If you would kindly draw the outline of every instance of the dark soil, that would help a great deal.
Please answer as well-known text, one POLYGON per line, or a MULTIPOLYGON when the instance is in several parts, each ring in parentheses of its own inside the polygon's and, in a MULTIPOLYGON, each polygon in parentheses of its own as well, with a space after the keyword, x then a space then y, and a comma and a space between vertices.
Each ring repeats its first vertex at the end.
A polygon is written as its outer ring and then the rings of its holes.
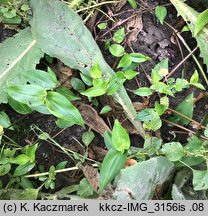
MULTIPOLYGON (((173 31, 166 25, 161 25, 152 13, 147 12, 142 15, 143 28, 141 32, 139 33, 136 41, 129 45, 125 43, 127 51, 139 52, 148 56, 152 59, 146 63, 144 63, 137 69, 140 73, 136 79, 126 82, 125 87, 129 90, 134 90, 141 86, 149 86, 150 84, 147 77, 151 73, 151 69, 161 60, 168 57, 170 61, 170 71, 182 60, 182 57, 178 46, 171 42, 171 38, 173 31)), ((37 113, 33 113, 22 118, 22 116, 7 108, 7 112, 12 120, 18 128, 18 134, 11 134, 11 132, 7 132, 7 136, 11 135, 15 138, 16 136, 16 142, 22 145, 32 143, 38 139, 37 135, 33 131, 29 129, 32 124, 34 124, 55 139, 60 145, 70 149, 83 155, 86 150, 84 146, 80 144, 82 135, 86 130, 78 126, 73 126, 62 131, 56 126, 54 117, 50 116, 44 116, 37 113)), ((46 141, 39 141, 40 146, 38 149, 36 156, 37 165, 43 165, 46 171, 49 169, 51 165, 56 165, 60 162, 65 160, 68 161, 67 167, 71 167, 76 165, 77 161, 70 158, 56 147, 52 144, 46 141)), ((176 140, 185 143, 190 134, 186 133, 181 129, 174 127, 170 127, 164 122, 160 132, 162 138, 166 141, 176 140), (173 137, 173 132, 177 136, 173 137)), ((56 183, 56 189, 72 184, 77 183, 83 174, 79 172, 73 172, 69 175, 63 174, 59 174, 56 183)), ((96 147, 99 147, 105 149, 103 138, 97 133, 95 133, 95 138, 90 146, 89 153, 94 160, 101 160, 100 158, 99 151, 95 151, 96 147)), ((196 98, 199 94, 199 91, 194 88, 190 88, 190 89, 177 93, 175 97, 170 99, 170 108, 175 109, 178 104, 188 95, 193 91, 196 98)), ((194 118, 196 121, 201 122, 205 113, 207 102, 206 98, 204 98, 195 103, 194 118)), ((168 6, 168 15, 167 22, 176 28, 180 18, 176 18, 176 11, 172 6, 168 6)), ((7 29, 0 23, 0 42, 16 33, 14 30, 7 29)), ((193 68, 197 68, 197 67, 191 58, 185 63, 186 73, 186 79, 189 79, 193 72, 193 68)), ((132 145, 137 146, 141 146, 143 141, 139 136, 134 134, 135 135, 131 135, 132 145)), ((115 61, 109 53, 102 48, 105 58, 112 67, 115 66, 115 61)), ((189 33, 185 33, 183 36, 192 48, 194 48, 196 44, 189 33)), ((148 6, 152 9, 156 4, 169 3, 169 1, 148 1, 148 6)), ((129 94, 134 102, 142 101, 142 99, 129 91, 129 94)), ((183 64, 173 75, 173 77, 181 77, 181 73, 184 66, 183 64)), ((154 105, 154 101, 158 99, 158 95, 154 95, 150 100, 149 106, 154 105)), ((122 19, 131 16, 131 12, 128 12, 117 18, 122 19)), ((108 117, 112 123, 114 119, 114 113, 113 113, 108 117)), ((181 44, 184 56, 188 54, 185 48, 181 44)), ((105 45, 97 37, 100 48, 105 45)), ((124 11, 130 9, 127 5, 121 9, 124 11)), ((109 32, 111 33, 106 35, 105 39, 109 38, 114 32, 109 32)), ((107 116, 102 117, 108 126, 107 116)), ((168 113, 163 118, 169 118, 168 113)), ((109 9, 113 11, 113 7, 109 9)), ((189 127, 194 130, 190 125, 189 127)), ((125 23, 123 25, 125 28, 125 23)))

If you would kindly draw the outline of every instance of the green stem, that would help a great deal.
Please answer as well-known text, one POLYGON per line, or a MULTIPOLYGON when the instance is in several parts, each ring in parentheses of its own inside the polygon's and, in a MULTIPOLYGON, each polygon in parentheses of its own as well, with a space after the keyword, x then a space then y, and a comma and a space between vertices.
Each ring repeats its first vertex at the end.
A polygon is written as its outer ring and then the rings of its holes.
POLYGON ((82 9, 77 10, 76 13, 78 13, 89 9, 101 6, 107 4, 112 4, 120 2, 118 1, 105 1, 107 2, 103 2, 90 6, 86 7, 82 9))

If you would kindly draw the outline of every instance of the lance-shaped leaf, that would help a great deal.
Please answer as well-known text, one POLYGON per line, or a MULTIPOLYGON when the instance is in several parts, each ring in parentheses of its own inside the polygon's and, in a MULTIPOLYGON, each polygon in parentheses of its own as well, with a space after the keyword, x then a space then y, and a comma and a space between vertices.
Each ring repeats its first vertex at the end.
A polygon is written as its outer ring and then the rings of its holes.
POLYGON ((29 29, 26 29, 21 31, 12 38, 8 39, 0 45, 0 66, 1 64, 0 73, 0 103, 7 103, 7 97, 6 90, 8 86, 21 84, 25 84, 26 81, 22 74, 25 71, 35 69, 36 65, 39 61, 39 60, 43 55, 42 51, 36 46, 36 41, 32 38, 31 33, 29 29))
MULTIPOLYGON (((62 2, 58 0, 30 0, 31 6, 33 13, 33 18, 31 23, 32 29, 33 38, 37 41, 40 48, 45 52, 51 56, 59 59, 72 68, 80 70, 83 74, 90 75, 90 70, 93 65, 97 62, 99 62, 99 65, 102 72, 102 78, 106 80, 110 78, 114 73, 114 72, 105 61, 100 50, 98 46, 94 40, 91 34, 85 26, 82 20, 75 12, 62 2)), ((145 133, 140 122, 135 121, 136 112, 124 88, 122 87, 113 95, 114 99, 118 101, 121 105, 126 113, 129 119, 138 130, 141 136, 145 137, 144 136, 145 133)))
MULTIPOLYGON (((195 34, 196 23, 198 18, 200 14, 192 8, 180 0, 170 0, 170 1, 175 7, 179 15, 181 15, 186 22, 193 35, 195 34)), ((195 37, 198 45, 200 49, 200 54, 204 61, 208 68, 208 56, 207 58, 208 48, 207 44, 208 42, 208 28, 205 26, 195 37)))

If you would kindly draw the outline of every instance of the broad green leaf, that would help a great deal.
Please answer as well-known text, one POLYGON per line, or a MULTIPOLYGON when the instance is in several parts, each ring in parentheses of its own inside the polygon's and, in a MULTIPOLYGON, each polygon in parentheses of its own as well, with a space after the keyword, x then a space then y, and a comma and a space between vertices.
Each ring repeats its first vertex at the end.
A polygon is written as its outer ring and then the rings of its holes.
POLYGON ((188 26, 186 25, 182 28, 181 33, 185 32, 189 32, 190 30, 188 26))
POLYGON ((116 119, 114 123, 114 125, 112 131, 112 144, 115 149, 120 152, 124 152, 124 151, 129 149, 130 145, 130 140, 128 132, 123 128, 117 119, 116 119))
POLYGON ((193 170, 193 184, 194 190, 204 190, 208 189, 208 172, 207 170, 201 171, 203 170, 193 170))
POLYGON ((135 0, 128 0, 129 3, 133 9, 136 9, 137 7, 137 1, 135 0))
POLYGON ((9 96, 15 100, 19 102, 27 105, 30 107, 42 105, 44 102, 47 94, 46 90, 42 87, 35 85, 29 84, 31 85, 24 85, 12 86, 8 87, 7 91, 9 96))
POLYGON ((71 84, 74 89, 79 92, 85 91, 85 84, 82 82, 83 81, 77 78, 73 77, 71 80, 71 84))
POLYGON ((174 164, 164 157, 155 157, 146 161, 140 162, 123 170, 121 170, 121 174, 118 180, 117 186, 114 194, 113 195, 114 199, 119 200, 150 200, 154 197, 156 188, 160 185, 162 185, 168 180, 169 180, 172 175, 174 168, 174 164))
POLYGON ((200 83, 194 83, 191 85, 193 85, 198 88, 202 90, 206 90, 204 86, 200 83))
POLYGON ((166 94, 171 96, 174 97, 173 93, 170 88, 169 86, 162 82, 158 82, 156 83, 155 83, 150 87, 151 89, 156 91, 160 93, 166 94))
POLYGON ((120 152, 115 150, 114 148, 111 148, 105 157, 102 163, 100 173, 99 181, 100 191, 102 192, 107 186, 119 173, 123 167, 126 161, 127 157, 127 151, 126 151, 123 153, 120 152))
POLYGON ((3 176, 7 174, 7 172, 8 174, 11 169, 11 166, 8 162, 7 164, 1 165, 0 168, 0 176, 3 176))
POLYGON ((133 91, 134 93, 134 94, 144 97, 144 96, 148 96, 152 95, 152 90, 150 88, 146 87, 141 87, 138 89, 133 91))
POLYGON ((185 79, 177 78, 176 81, 176 83, 174 87, 176 91, 181 91, 185 88, 189 88, 189 82, 185 79))
POLYGON ((188 142, 186 146, 184 148, 185 150, 193 153, 198 150, 202 149, 203 147, 203 141, 197 137, 193 135, 193 137, 192 135, 189 139, 188 137, 188 142))
POLYGON ((119 91, 119 90, 125 81, 124 75, 123 72, 117 72, 116 74, 112 76, 107 87, 107 93, 108 95, 112 95, 119 91))
POLYGON ((88 86, 92 86, 93 79, 92 78, 92 77, 82 73, 80 73, 80 75, 84 83, 88 86))
POLYGON ((17 112, 21 114, 28 114, 32 112, 32 109, 27 105, 19 102, 10 97, 9 96, 8 101, 9 105, 17 112))
POLYGON ((23 165, 20 165, 14 170, 13 177, 15 177, 23 175, 28 173, 35 165, 35 163, 31 163, 29 162, 23 165))
MULTIPOLYGON (((199 17, 199 13, 189 6, 180 0, 170 0, 170 1, 175 7, 179 15, 181 15, 186 22, 193 35, 196 27, 197 18, 199 17)), ((195 37, 196 40, 199 48, 200 48, 200 56, 203 58, 204 62, 208 68, 208 57, 207 59, 208 47, 207 45, 208 41, 208 28, 206 27, 204 27, 195 37)))
POLYGON ((17 157, 13 158, 10 159, 10 163, 18 164, 19 165, 23 165, 27 163, 30 159, 27 155, 23 154, 18 155, 17 157))
POLYGON ((140 53, 130 53, 129 55, 132 61, 132 62, 139 63, 146 62, 144 61, 150 60, 150 57, 144 55, 140 53))
POLYGON ((23 191, 17 198, 19 200, 37 200, 38 196, 39 189, 28 188, 24 190, 23 191))
MULTIPOLYGON (((192 92, 190 95, 189 95, 177 106, 176 111, 190 118, 192 118, 193 114, 194 104, 194 97, 192 92), (188 106, 188 110, 187 108, 188 106)), ((178 115, 174 113, 170 119, 169 120, 173 122, 181 125, 185 125, 189 124, 190 120, 189 120, 178 115)))
POLYGON ((123 46, 122 46, 118 44, 112 44, 109 48, 110 53, 114 56, 116 57, 120 57, 124 55, 124 51, 125 51, 123 46))
POLYGON ((105 131, 104 134, 104 139, 105 145, 109 151, 112 147, 113 149, 112 140, 112 135, 109 131, 105 131))
POLYGON ((90 88, 83 92, 81 92, 81 94, 86 96, 89 97, 95 97, 100 96, 106 93, 107 88, 107 84, 109 84, 105 81, 100 80, 102 79, 94 79, 93 82, 93 87, 90 88))
POLYGON ((206 10, 199 14, 199 16, 198 16, 195 24, 194 35, 195 37, 208 23, 208 9, 206 9, 206 10))
POLYGON ((92 187, 86 178, 84 178, 80 181, 79 186, 79 187, 77 191, 77 194, 82 197, 88 197, 93 195, 94 191, 93 187, 92 187))
POLYGON ((29 83, 40 86, 46 89, 52 89, 56 87, 58 83, 57 78, 55 81, 51 76, 50 74, 44 71, 40 70, 28 70, 30 71, 25 71, 23 74, 24 77, 29 83))
POLYGON ((59 128, 65 128, 73 126, 75 123, 73 120, 73 119, 70 121, 68 121, 64 119, 57 119, 56 124, 59 128))
POLYGON ((145 129, 156 131, 157 130, 162 126, 162 122, 157 112, 152 110, 150 110, 150 120, 147 121, 146 119, 143 124, 143 125, 145 129))
MULTIPOLYGON (((164 71, 165 68, 168 72, 168 59, 163 59, 165 60, 160 61, 154 68, 153 70, 157 72, 157 74, 161 76, 162 78, 162 75, 160 75, 161 71, 164 71)), ((163 72, 162 73, 163 75, 163 72)))
POLYGON ((92 67, 90 71, 90 74, 92 78, 96 79, 97 78, 101 78, 102 76, 102 72, 99 66, 98 62, 96 62, 92 67))
POLYGON ((58 170, 66 168, 66 166, 68 163, 68 161, 63 161, 61 162, 56 166, 56 170, 58 170))
POLYGON ((35 154, 38 147, 38 144, 34 144, 36 145, 29 145, 31 146, 28 145, 24 147, 24 153, 29 157, 30 161, 30 162, 34 162, 35 160, 35 154))
POLYGON ((33 110, 41 113, 47 115, 51 114, 45 104, 40 104, 42 105, 32 107, 33 110))
POLYGON ((150 121, 151 119, 151 113, 150 115, 151 111, 155 111, 154 110, 153 108, 147 108, 149 109, 145 109, 139 112, 137 115, 135 119, 141 121, 150 121))
POLYGON ((198 83, 199 79, 199 76, 197 71, 196 69, 190 79, 190 82, 191 84, 198 83))
POLYGON ((153 69, 151 73, 151 77, 152 81, 153 84, 158 83, 162 78, 163 77, 159 75, 157 71, 153 69))
POLYGON ((155 103, 155 110, 158 114, 160 117, 163 113, 164 115, 164 113, 167 109, 167 107, 161 104, 157 101, 155 103))
POLYGON ((118 66, 116 67, 118 68, 125 67, 129 67, 127 66, 131 65, 132 61, 129 55, 130 54, 125 54, 121 59, 119 62, 118 66))
POLYGON ((184 155, 184 150, 182 145, 178 142, 170 142, 172 143, 167 143, 162 146, 162 152, 166 155, 169 160, 175 162, 173 161, 177 161, 181 159, 184 155))
POLYGON ((96 26, 101 30, 102 30, 106 29, 107 25, 107 23, 100 23, 96 26))
POLYGON ((55 116, 61 119, 68 120, 66 121, 71 121, 81 126, 84 126, 84 123, 82 118, 81 115, 76 107, 72 105, 70 101, 64 96, 57 92, 48 92, 46 100, 46 105, 50 112, 55 116))
POLYGON ((137 76, 139 73, 133 70, 129 69, 124 71, 124 75, 126 79, 130 80, 137 76))
POLYGON ((11 126, 11 122, 8 115, 3 111, 0 111, 0 125, 4 127, 5 128, 11 127, 9 128, 12 129, 14 128, 11 126))
POLYGON ((167 14, 167 9, 163 6, 157 6, 155 10, 155 12, 156 16, 162 25, 163 25, 164 20, 167 14))
MULTIPOLYGON (((53 0, 53 2, 50 0, 31 0, 30 3, 33 13, 33 17, 31 23, 32 28, 31 29, 33 36, 37 42, 38 46, 46 53, 52 57, 55 57, 61 60, 64 64, 80 71, 84 74, 89 75, 89 72, 93 64, 98 61, 102 72, 106 80, 116 73, 114 72, 105 61, 97 44, 89 31, 85 26, 81 18, 71 9, 67 5, 62 2, 58 0, 53 0)), ((144 137, 144 131, 140 122, 135 121, 136 112, 128 95, 126 91, 122 85, 117 93, 112 96, 123 108, 129 119, 142 136, 144 137)))
POLYGON ((99 114, 105 114, 112 110, 113 109, 109 106, 108 105, 104 106, 101 110, 99 114))
POLYGON ((82 141, 85 145, 87 148, 88 146, 93 140, 95 136, 93 132, 91 131, 86 131, 88 132, 84 132, 82 136, 82 141))
POLYGON ((0 103, 7 103, 7 97, 6 90, 8 86, 14 85, 25 84, 26 82, 25 78, 24 78, 22 73, 31 69, 35 69, 36 65, 41 57, 43 57, 43 53, 38 47, 37 49, 36 40, 32 39, 31 33, 29 29, 24 29, 26 30, 22 30, 12 38, 8 38, 7 40, 0 44, 0 66, 1 64, 0 73, 0 103))
POLYGON ((120 43, 124 40, 125 36, 125 32, 124 28, 122 28, 118 30, 113 34, 113 38, 114 42, 119 44, 120 43))
POLYGON ((74 95, 72 91, 71 91, 67 88, 64 86, 62 86, 57 89, 56 90, 56 91, 64 96, 70 101, 79 100, 80 98, 78 96, 74 95))

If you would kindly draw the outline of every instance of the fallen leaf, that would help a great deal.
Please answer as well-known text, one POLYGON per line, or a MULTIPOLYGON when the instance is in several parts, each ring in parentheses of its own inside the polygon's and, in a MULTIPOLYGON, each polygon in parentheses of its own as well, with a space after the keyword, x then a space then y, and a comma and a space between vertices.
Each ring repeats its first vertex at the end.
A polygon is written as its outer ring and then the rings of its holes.
POLYGON ((99 176, 98 169, 95 168, 89 165, 84 165, 86 166, 80 165, 79 167, 83 172, 86 178, 95 191, 98 193, 99 187, 99 176))
POLYGON ((97 132, 102 136, 104 136, 104 132, 106 131, 110 131, 109 127, 106 124, 103 119, 99 116, 97 112, 92 106, 86 104, 80 103, 82 102, 77 102, 78 108, 84 120, 86 125, 93 130, 97 132))
POLYGON ((128 42, 131 43, 136 41, 137 39, 137 37, 140 32, 143 28, 142 16, 141 14, 137 14, 131 18, 127 23, 126 30, 127 30, 128 38, 128 42))
POLYGON ((115 7, 115 11, 117 11, 117 12, 121 10, 121 9, 127 2, 127 0, 120 0, 116 5, 115 3, 114 9, 115 7))

